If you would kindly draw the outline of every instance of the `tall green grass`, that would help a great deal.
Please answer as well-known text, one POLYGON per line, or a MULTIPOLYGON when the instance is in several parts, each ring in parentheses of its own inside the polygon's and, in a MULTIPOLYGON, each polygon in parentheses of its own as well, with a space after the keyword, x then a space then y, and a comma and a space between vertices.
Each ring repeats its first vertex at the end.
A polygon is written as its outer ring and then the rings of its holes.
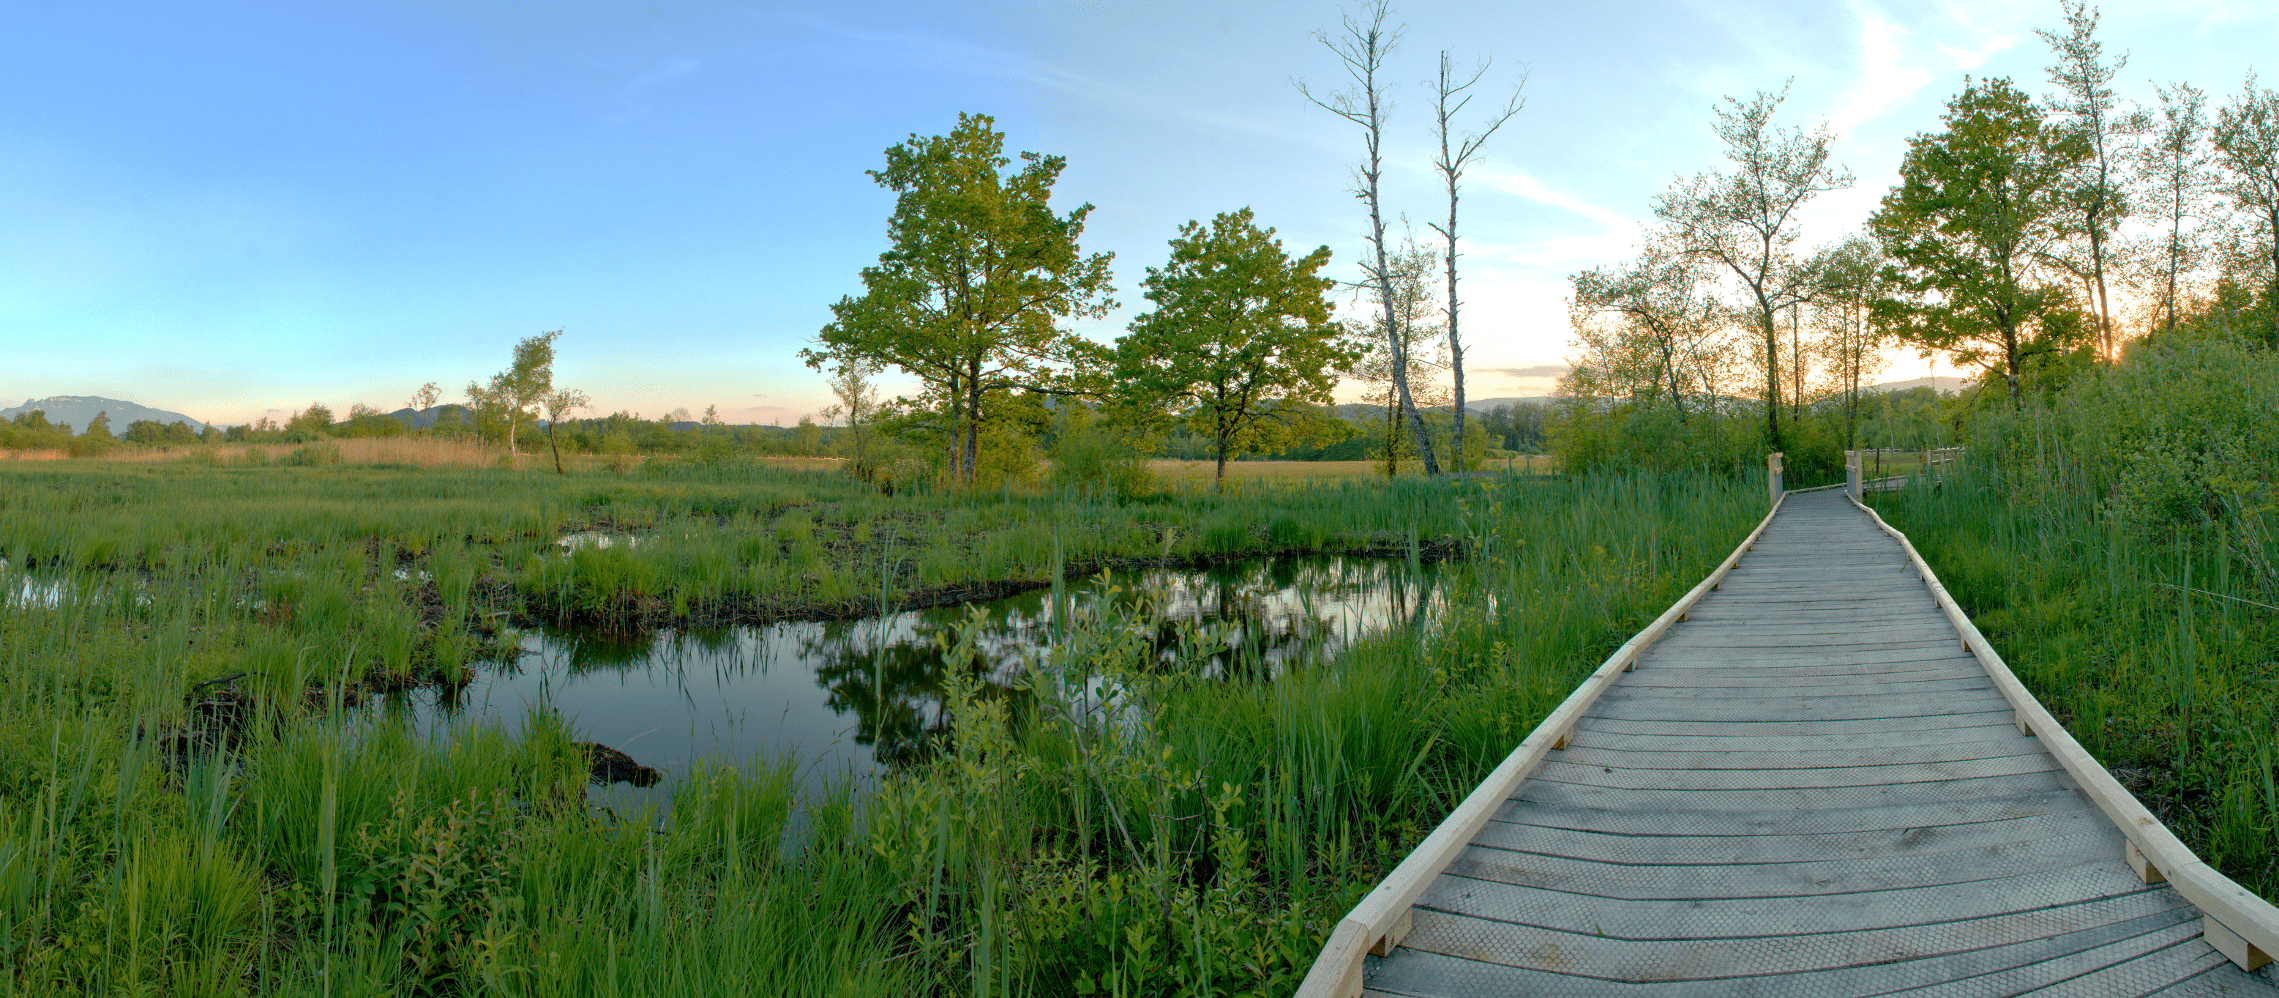
POLYGON ((2079 741, 2210 863, 2267 898, 2279 898, 2279 664, 2279 481, 2279 355, 2235 344, 2212 342, 2142 349, 2121 366, 2012 413, 1987 415, 1977 426, 1969 467, 1944 487, 1875 495, 1872 501, 1907 534, 2019 675, 2079 741))
POLYGON ((653 479, 349 467, 181 467, 21 472, 0 499, 0 813, 0 994, 840 994, 1287 993, 1332 923, 1609 651, 1714 565, 1762 514, 1762 480, 1656 476, 1322 486, 1214 500, 869 495, 835 479, 708 467, 653 479), (765 571, 801 564, 798 585, 878 606, 924 586, 927 561, 958 584, 1051 577, 1055 566, 1112 570, 1121 561, 1289 547, 1369 548, 1411 564, 1451 541, 1466 555, 1437 573, 1441 610, 1319 662, 1219 675, 1207 635, 1162 650, 1144 602, 1102 600, 1097 615, 1060 621, 1026 698, 988 693, 970 632, 952 643, 974 668, 954 670, 948 751, 862 791, 843 785, 814 804, 787 761, 723 759, 675 786, 670 818, 587 807, 575 735, 548 714, 424 735, 356 703, 394 685, 448 680, 480 651, 494 617, 569 612, 579 599, 722 602, 765 571), (563 555, 553 541, 571 527, 634 533, 642 543, 563 555))

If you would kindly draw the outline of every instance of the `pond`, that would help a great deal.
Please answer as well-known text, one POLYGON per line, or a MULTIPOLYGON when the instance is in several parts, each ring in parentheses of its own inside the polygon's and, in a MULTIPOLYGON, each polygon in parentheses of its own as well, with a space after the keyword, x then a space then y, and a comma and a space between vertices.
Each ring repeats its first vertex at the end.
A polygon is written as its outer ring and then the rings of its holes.
MULTIPOLYGON (((794 758, 810 791, 833 779, 867 780, 940 751, 947 739, 941 701, 947 677, 939 639, 950 637, 973 609, 949 606, 857 620, 656 632, 630 638, 574 629, 543 629, 522 634, 518 662, 486 665, 464 690, 420 693, 410 706, 421 727, 487 718, 515 726, 531 707, 548 706, 569 721, 579 738, 615 749, 656 774, 650 787, 620 781, 594 794, 623 804, 667 806, 673 783, 701 759, 794 758)), ((1431 617, 1440 599, 1434 566, 1395 561, 1316 556, 1258 560, 1204 569, 1154 569, 1114 578, 1112 595, 1096 578, 1069 583, 1066 599, 1073 617, 1098 609, 1105 598, 1135 613, 1144 593, 1168 631, 1184 620, 1232 639, 1206 671, 1268 675, 1331 655, 1357 637, 1431 617)), ((1044 643, 1052 625, 1052 593, 1043 589, 979 605, 983 678, 1005 686, 1044 643)))

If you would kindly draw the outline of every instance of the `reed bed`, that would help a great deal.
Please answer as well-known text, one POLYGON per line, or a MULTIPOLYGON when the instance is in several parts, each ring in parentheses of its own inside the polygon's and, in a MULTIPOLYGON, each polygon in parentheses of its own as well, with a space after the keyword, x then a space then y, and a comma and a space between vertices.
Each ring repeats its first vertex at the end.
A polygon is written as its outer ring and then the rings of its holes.
POLYGON ((1237 496, 880 496, 842 477, 747 465, 675 466, 631 476, 421 467, 66 464, 0 471, 0 994, 345 994, 1277 994, 1289 991, 1331 924, 1610 650, 1710 569, 1763 513, 1763 480, 1669 476, 1319 483, 1237 496), (1274 677, 1219 677, 1212 633, 1188 631, 1166 662, 1145 602, 1103 601, 1097 615, 1062 617, 1018 699, 985 693, 981 643, 956 632, 948 750, 866 789, 840 784, 814 799, 786 759, 723 759, 675 786, 670 817, 589 808, 577 735, 549 713, 424 736, 359 705, 379 690, 453 680, 494 652, 511 620, 562 615, 609 621, 678 620, 744 599, 897 602, 941 585, 1048 584, 1141 559, 1213 559, 1275 549, 1371 550, 1413 563, 1444 551, 1442 611, 1274 677), (558 545, 580 531, 639 543, 558 545))

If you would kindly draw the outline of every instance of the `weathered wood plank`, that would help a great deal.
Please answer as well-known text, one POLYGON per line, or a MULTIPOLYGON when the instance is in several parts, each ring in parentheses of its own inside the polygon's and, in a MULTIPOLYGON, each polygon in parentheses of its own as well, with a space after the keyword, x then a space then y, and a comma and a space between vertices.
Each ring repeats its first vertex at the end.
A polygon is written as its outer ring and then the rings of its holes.
MULTIPOLYGON (((1799 835, 1938 827, 2030 817, 2094 812, 2094 806, 2076 793, 2044 791, 2007 797, 1993 796, 1880 806, 1866 805, 1840 809, 1719 812, 1622 811, 1520 797, 1509 799, 1493 813, 1493 820, 1621 835, 1799 835)), ((2117 876, 2130 876, 2125 866, 2110 864, 2117 876)))
POLYGON ((1649 751, 1596 747, 1571 741, 1567 749, 1547 756, 1546 762, 1561 762, 1579 766, 1641 770, 1670 769, 1699 770, 1752 770, 1814 768, 1858 764, 1869 758, 1879 760, 1878 765, 1909 763, 1946 763, 1997 758, 2045 755, 2036 742, 2009 729, 2013 738, 2000 741, 1972 741, 1931 744, 1918 743, 1874 749, 1852 747, 1811 750, 1763 751, 1740 750, 1649 751))
POLYGON ((1797 835, 1706 834, 1700 835, 1621 835, 1491 820, 1473 840, 1474 845, 1586 861, 1632 865, 1772 864, 1882 855, 1906 855, 1997 847, 2051 838, 2109 832, 2094 811, 2081 809, 1978 822, 1797 835))
POLYGON ((1721 686, 1702 684, 1647 685, 1637 681, 1627 682, 1617 689, 1609 691, 1607 698, 1645 699, 1659 697, 1679 699, 1764 698, 1770 690, 1792 690, 1797 699, 1811 702, 1830 697, 1910 697, 1934 693, 1973 691, 1994 691, 1991 681, 1981 673, 1977 675, 1951 676, 1894 681, 1873 677, 1847 677, 1842 681, 1810 683, 1801 681, 1812 677, 1798 677, 1799 681, 1787 684, 1768 682, 1739 686, 1721 686))
POLYGON ((1950 744, 1970 744, 1974 749, 1989 750, 2018 744, 2035 745, 2031 737, 2019 733, 2007 717, 1990 717, 1971 725, 1922 730, 1876 731, 1785 735, 1655 734, 1605 732, 1593 727, 1578 728, 1570 738, 1569 749, 1602 749, 1648 753, 1661 752, 1711 752, 1734 751, 1785 752, 1872 750, 1904 746, 1940 746, 1950 744))
POLYGON ((1829 721, 1935 716, 2009 707, 1998 691, 1952 691, 1909 698, 1828 696, 1783 698, 1753 697, 1709 699, 1662 696, 1603 698, 1583 717, 1618 720, 1691 721, 1742 719, 1757 721, 1829 721))
POLYGON ((2101 833, 2058 837, 2035 843, 2011 843, 1998 847, 1907 855, 1879 855, 1794 863, 1631 866, 1521 853, 1473 844, 1449 864, 1443 875, 1561 891, 1587 897, 1677 901, 1723 898, 1820 896, 1978 882, 2033 872, 2052 872, 2110 856, 2111 838, 2101 833))
POLYGON ((1952 725, 1979 726, 1992 717, 2006 724, 2016 713, 2007 703, 1987 709, 1917 717, 1896 717, 1850 720, 1799 720, 1765 721, 1734 720, 1673 721, 1661 719, 1637 720, 1618 718, 1587 718, 1585 726, 1592 730, 1609 734, 1676 735, 1712 735, 1742 737, 1787 735, 1824 735, 1844 733, 1941 730, 1952 725))
MULTIPOLYGON (((1630 982, 1522 968, 1407 949, 1375 965, 1368 981, 1373 993, 1407 996, 1540 995, 1582 998, 1641 996, 1648 998, 1694 998, 1706 994, 1739 998, 1836 998, 1888 994, 1912 988, 1963 981, 2040 965, 2044 975, 2076 974, 2170 946, 2189 937, 2189 922, 2178 922, 2174 913, 2108 924, 2052 937, 1932 957, 1798 974, 1780 974, 1716 979, 1712 988, 1692 980, 1630 982)), ((1983 992, 1994 995, 2018 994, 2036 985, 2027 984, 2018 989, 1983 992)))
POLYGON ((1415 928, 1404 944, 1407 948, 1510 966, 1622 981, 1697 981, 1833 970, 1911 960, 2003 945, 2013 945, 2114 923, 2145 919, 2148 926, 2168 927, 2188 918, 2182 899, 2164 893, 2148 892, 2066 906, 1953 922, 1888 929, 1714 938, 1632 938, 1544 929, 1480 916, 1433 909, 1419 910, 1415 928))
POLYGON ((1530 780, 1515 796, 1544 803, 1615 810, 1654 811, 1672 814, 1691 812, 1723 814, 1941 804, 1960 797, 1979 796, 2005 798, 2023 796, 2039 791, 2053 793, 2070 791, 2073 783, 2060 772, 2053 772, 1866 787, 1811 788, 1707 791, 1612 789, 1544 780, 1530 780))
POLYGON ((1849 787, 1889 787, 1928 782, 2052 772, 2062 768, 2044 752, 1983 759, 1944 762, 1872 764, 1868 759, 1857 759, 1862 765, 1761 769, 1641 769, 1581 764, 1549 758, 1537 769, 1533 779, 1583 786, 1630 790, 1713 791, 1803 789, 1849 787))

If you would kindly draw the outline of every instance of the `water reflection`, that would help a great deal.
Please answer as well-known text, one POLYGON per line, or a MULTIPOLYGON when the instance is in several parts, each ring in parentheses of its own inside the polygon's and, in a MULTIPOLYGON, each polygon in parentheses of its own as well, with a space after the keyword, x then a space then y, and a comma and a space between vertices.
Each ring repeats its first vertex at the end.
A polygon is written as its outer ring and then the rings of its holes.
MULTIPOLYGON (((647 796, 662 806, 676 778, 702 757, 735 760, 787 752, 816 774, 865 778, 930 757, 948 744, 947 722, 941 705, 949 679, 946 653, 972 609, 958 607, 905 612, 863 620, 658 632, 631 638, 581 630, 547 630, 523 635, 516 665, 490 667, 462 691, 435 693, 418 708, 425 722, 488 716, 512 723, 530 706, 547 703, 570 719, 582 738, 616 748, 665 775, 657 788, 614 792, 647 796)), ((1333 653, 1358 636, 1432 617, 1441 598, 1430 565, 1413 572, 1405 562, 1319 557, 1263 560, 1204 570, 1152 570, 1131 576, 1071 583, 1061 598, 1061 622, 1107 612, 1151 621, 1156 661, 1219 677, 1268 678, 1333 653)), ((981 605, 972 668, 995 695, 1010 695, 1018 677, 1037 664, 1055 626, 1054 594, 1041 590, 981 605)))

